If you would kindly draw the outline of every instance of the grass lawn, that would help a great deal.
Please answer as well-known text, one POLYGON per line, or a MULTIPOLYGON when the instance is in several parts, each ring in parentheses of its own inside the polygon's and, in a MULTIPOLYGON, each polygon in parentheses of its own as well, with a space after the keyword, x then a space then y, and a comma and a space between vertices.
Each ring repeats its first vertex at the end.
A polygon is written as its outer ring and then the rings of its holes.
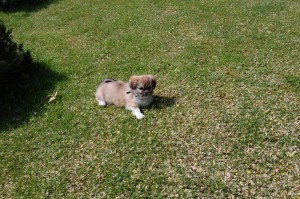
POLYGON ((233 197, 244 198, 255 197, 298 198, 300 193, 299 167, 300 124, 300 2, 296 0, 213 0, 209 1, 177 0, 160 1, 134 0, 44 0, 37 5, 6 12, 0 12, 0 17, 13 32, 13 39, 32 53, 35 61, 41 65, 41 76, 30 84, 29 92, 22 101, 7 107, 0 117, 0 198, 158 198, 233 197), (138 120, 127 110, 113 106, 99 107, 94 98, 94 92, 100 80, 109 77, 127 81, 132 74, 154 74, 158 81, 154 105, 144 110, 146 118, 138 120), (57 92, 56 99, 49 104, 49 97, 57 92))

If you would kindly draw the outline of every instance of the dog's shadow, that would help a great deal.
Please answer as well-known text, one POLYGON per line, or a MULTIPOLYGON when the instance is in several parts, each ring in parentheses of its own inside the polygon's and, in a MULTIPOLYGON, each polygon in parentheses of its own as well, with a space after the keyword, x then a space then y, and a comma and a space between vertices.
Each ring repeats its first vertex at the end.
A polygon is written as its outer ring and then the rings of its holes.
POLYGON ((162 109, 169 108, 175 105, 176 103, 176 98, 174 97, 168 97, 155 95, 154 98, 152 105, 148 108, 153 109, 162 109))

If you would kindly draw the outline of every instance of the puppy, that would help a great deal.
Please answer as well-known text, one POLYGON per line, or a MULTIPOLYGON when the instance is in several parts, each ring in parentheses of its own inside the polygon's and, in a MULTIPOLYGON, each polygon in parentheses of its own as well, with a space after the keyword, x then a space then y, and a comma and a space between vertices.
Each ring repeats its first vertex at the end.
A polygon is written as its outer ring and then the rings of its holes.
POLYGON ((156 80, 154 76, 150 75, 142 75, 140 76, 131 76, 128 83, 116 80, 110 79, 106 79, 102 81, 96 91, 95 95, 96 99, 100 106, 105 106, 108 104, 113 104, 117 106, 124 107, 128 110, 132 111, 132 113, 139 119, 145 118, 141 111, 139 107, 144 107, 150 105, 153 100, 153 91, 156 86, 156 80))

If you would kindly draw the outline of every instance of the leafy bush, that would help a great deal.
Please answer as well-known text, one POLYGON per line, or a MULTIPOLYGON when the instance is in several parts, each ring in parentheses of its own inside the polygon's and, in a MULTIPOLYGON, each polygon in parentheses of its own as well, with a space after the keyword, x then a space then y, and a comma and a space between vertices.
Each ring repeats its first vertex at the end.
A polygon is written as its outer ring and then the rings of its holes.
POLYGON ((37 0, 0 0, 0 8, 5 9, 7 9, 22 5, 30 4, 35 2, 37 0))
POLYGON ((12 78, 17 78, 21 75, 28 74, 30 70, 30 66, 31 66, 33 62, 32 59, 30 52, 24 50, 22 44, 16 44, 12 39, 11 33, 12 31, 7 29, 3 22, 4 21, 0 21, 0 82, 7 81, 12 78))

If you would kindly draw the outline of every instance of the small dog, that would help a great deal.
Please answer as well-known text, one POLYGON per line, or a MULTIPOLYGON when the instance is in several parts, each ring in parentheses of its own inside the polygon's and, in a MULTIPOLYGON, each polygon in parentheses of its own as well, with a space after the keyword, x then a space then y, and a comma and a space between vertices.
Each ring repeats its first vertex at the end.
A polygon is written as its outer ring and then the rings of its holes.
POLYGON ((97 89, 95 95, 96 99, 100 106, 105 106, 108 104, 113 104, 117 106, 125 107, 128 110, 132 111, 133 115, 135 115, 137 119, 141 119, 145 116, 141 113, 140 107, 144 107, 150 105, 153 100, 153 91, 156 86, 156 78, 151 75, 142 75, 140 76, 131 76, 128 83, 123 82, 118 80, 108 79, 101 81, 100 85, 97 89))

